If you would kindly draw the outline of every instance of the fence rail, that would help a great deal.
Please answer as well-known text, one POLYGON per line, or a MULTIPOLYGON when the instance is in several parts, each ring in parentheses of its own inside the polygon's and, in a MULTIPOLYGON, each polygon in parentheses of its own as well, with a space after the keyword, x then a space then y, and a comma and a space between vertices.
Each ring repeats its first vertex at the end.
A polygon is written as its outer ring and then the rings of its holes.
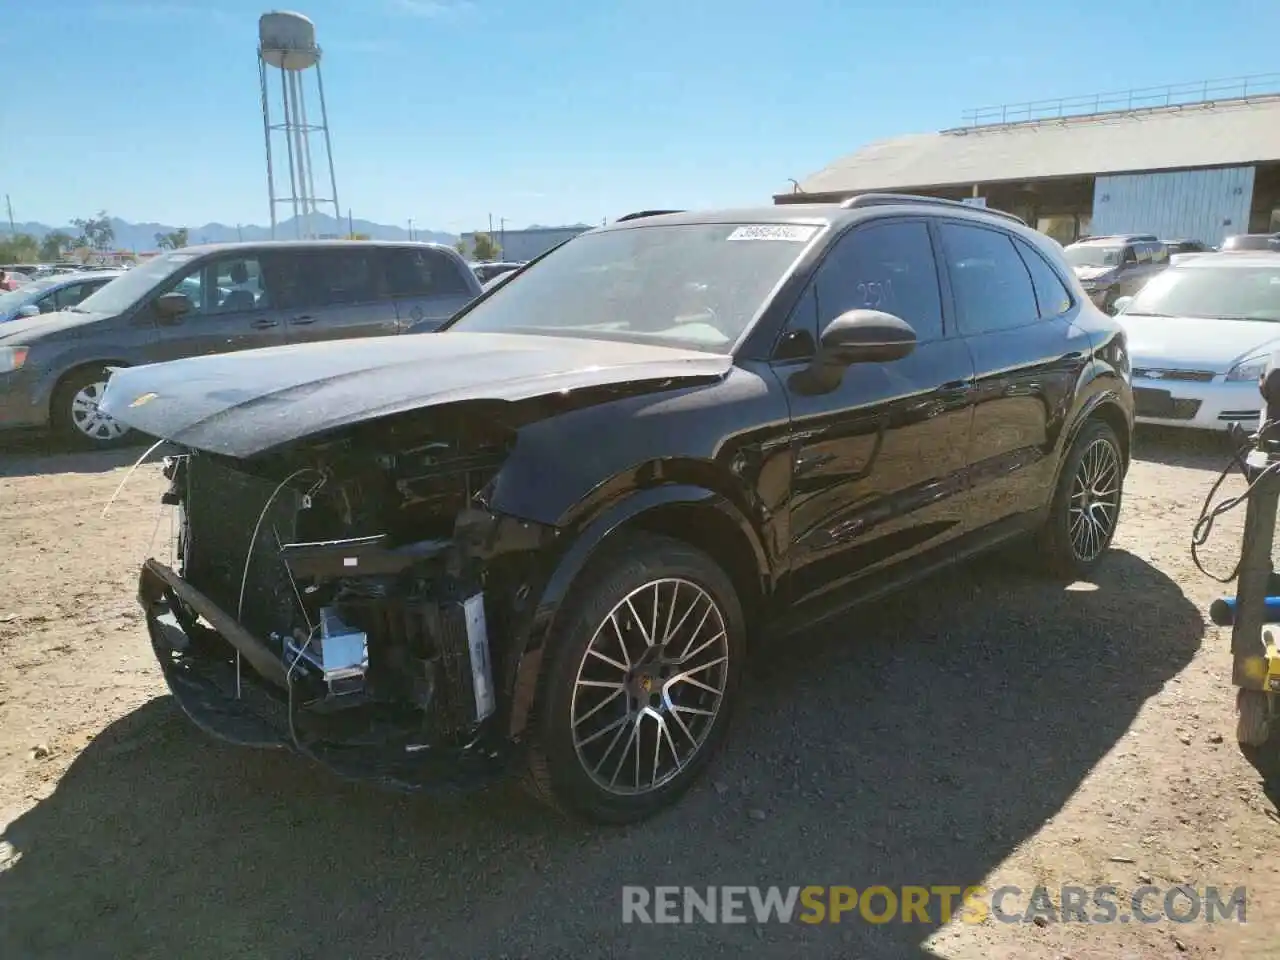
POLYGON ((1280 95, 1280 72, 1221 79, 1214 79, 1065 98, 1013 103, 967 110, 964 114, 964 127, 988 126, 1146 109, 1266 96, 1280 95))

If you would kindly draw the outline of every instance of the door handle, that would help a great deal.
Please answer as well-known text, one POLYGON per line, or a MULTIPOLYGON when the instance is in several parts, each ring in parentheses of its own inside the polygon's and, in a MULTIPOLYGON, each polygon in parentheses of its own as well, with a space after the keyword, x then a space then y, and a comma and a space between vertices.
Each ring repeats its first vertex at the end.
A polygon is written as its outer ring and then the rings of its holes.
POLYGON ((256 329, 266 329, 275 327, 279 325, 279 321, 277 319, 265 318, 260 318, 252 322, 252 327, 256 329))
POLYGON ((289 325, 304 325, 312 323, 316 320, 312 315, 301 315, 289 319, 289 325))

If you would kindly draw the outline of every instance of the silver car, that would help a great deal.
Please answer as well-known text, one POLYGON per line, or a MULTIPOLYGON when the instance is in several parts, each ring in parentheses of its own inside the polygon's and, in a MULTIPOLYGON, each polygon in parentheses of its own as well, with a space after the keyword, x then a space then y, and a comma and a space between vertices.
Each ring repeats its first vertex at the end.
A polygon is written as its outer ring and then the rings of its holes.
POLYGON ((123 271, 93 271, 64 274, 57 274, 25 283, 16 290, 0 294, 0 323, 26 317, 32 317, 68 309, 79 304, 82 300, 120 275, 123 271))

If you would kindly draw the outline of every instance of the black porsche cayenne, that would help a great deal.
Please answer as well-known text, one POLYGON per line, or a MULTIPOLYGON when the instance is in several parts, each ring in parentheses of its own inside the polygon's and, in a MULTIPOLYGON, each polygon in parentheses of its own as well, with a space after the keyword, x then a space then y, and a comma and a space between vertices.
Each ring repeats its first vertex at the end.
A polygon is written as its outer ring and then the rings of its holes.
POLYGON ((113 374, 101 411, 172 445, 167 500, 181 512, 176 561, 148 560, 139 583, 153 645, 174 695, 197 725, 234 743, 295 749, 346 775, 404 788, 470 787, 518 770, 551 802, 597 821, 631 822, 668 805, 698 777, 721 744, 753 636, 792 630, 1015 537, 1033 537, 1047 569, 1071 577, 1087 575, 1106 553, 1116 527, 1134 417, 1123 331, 1091 304, 1054 243, 1008 215, 920 197, 865 195, 840 204, 636 216, 573 238, 475 301, 438 333, 255 350, 128 369, 113 374))

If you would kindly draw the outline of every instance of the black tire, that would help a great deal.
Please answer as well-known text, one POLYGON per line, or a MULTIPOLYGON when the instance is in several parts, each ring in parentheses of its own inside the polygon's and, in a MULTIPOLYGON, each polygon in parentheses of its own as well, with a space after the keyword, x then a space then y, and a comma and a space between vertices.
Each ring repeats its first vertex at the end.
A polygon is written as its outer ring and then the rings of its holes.
POLYGON ((1089 576, 1104 558, 1114 536, 1123 499, 1124 460, 1122 447, 1113 428, 1102 420, 1091 419, 1083 425, 1065 458, 1048 517, 1037 538, 1037 551, 1042 563, 1050 573, 1075 579, 1089 576), (1108 510, 1103 508, 1101 497, 1081 508, 1077 484, 1082 478, 1082 470, 1089 470, 1086 459, 1100 455, 1104 449, 1114 465, 1114 497, 1108 510), (1090 517, 1100 518, 1109 515, 1111 520, 1104 530, 1092 529, 1092 538, 1085 549, 1077 523, 1088 523, 1089 519, 1078 514, 1081 509, 1090 517))
POLYGON ((92 412, 76 402, 84 391, 86 397, 99 396, 109 376, 104 366, 88 365, 72 371, 65 376, 53 393, 51 409, 51 423, 54 430, 63 440, 81 449, 111 449, 135 444, 141 439, 137 432, 108 420, 102 421, 97 429, 92 429, 92 412))
MULTIPOLYGON (((558 809, 599 823, 620 824, 640 821, 671 805, 698 779, 723 742, 738 694, 746 649, 744 616, 732 581, 709 556, 672 538, 629 534, 592 562, 568 596, 549 646, 531 732, 527 784, 536 796, 558 809), (655 608, 669 585, 673 610, 683 610, 686 603, 704 603, 712 624, 723 623, 724 672, 713 666, 692 666, 718 654, 720 643, 672 671, 696 673, 722 688, 711 719, 700 717, 685 696, 708 697, 703 691, 674 679, 653 681, 665 693, 651 693, 646 678, 626 679, 623 692, 588 691, 580 705, 574 696, 579 684, 589 670, 613 671, 626 678, 618 667, 641 662, 633 651, 652 651, 644 643, 646 630, 639 619, 615 613, 620 626, 612 638, 620 645, 630 636, 632 655, 625 646, 600 647, 610 634, 602 631, 597 647, 591 648, 599 629, 609 623, 613 609, 633 594, 639 610, 656 582, 660 582, 655 608), (649 745, 646 729, 656 742, 665 728, 673 739, 654 756, 652 776, 645 775, 649 745), (633 792, 621 792, 631 777, 632 757, 645 759, 634 779, 638 786, 646 776, 651 784, 633 792), (638 682, 643 696, 659 698, 650 712, 630 692, 638 682), (617 789, 600 782, 616 762, 617 789), (604 650, 616 663, 598 663, 588 649, 604 650), (659 778, 659 755, 675 768, 659 778), (675 762, 680 744, 690 751, 681 764, 675 762), (586 697, 620 698, 603 706, 586 697), (584 742, 595 738, 595 745, 579 743, 574 734, 580 728, 584 742), (603 734, 588 728, 584 720, 607 730, 603 734), (654 709, 666 719, 662 725, 651 716, 654 709), (588 764, 601 755, 595 775, 588 764), (620 748, 612 743, 625 732, 625 742, 620 748), (634 738, 638 749, 629 753, 634 738)), ((691 635, 681 654, 695 645, 705 648, 715 631, 701 623, 696 630, 687 625, 701 614, 696 612, 670 631, 671 618, 660 631, 671 637, 669 657, 687 634, 691 635)))

